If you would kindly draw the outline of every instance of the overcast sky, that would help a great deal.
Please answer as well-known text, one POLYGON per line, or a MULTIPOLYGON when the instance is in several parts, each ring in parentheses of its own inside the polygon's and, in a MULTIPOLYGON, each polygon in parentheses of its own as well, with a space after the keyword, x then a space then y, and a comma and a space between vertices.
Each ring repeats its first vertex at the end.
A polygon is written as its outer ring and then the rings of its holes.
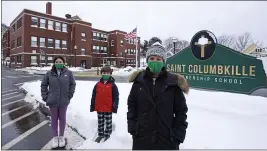
MULTIPOLYGON (((101 1, 97 2, 89 1, 65 1, 52 1, 52 14, 56 16, 63 17, 68 13, 72 15, 79 15, 84 21, 88 21, 92 23, 93 28, 96 28, 109 31, 117 29, 128 32, 138 26, 138 36, 140 36, 142 40, 150 38, 154 36, 164 39, 171 36, 175 36, 181 39, 190 41, 193 35, 199 30, 206 29, 214 33, 217 37, 222 34, 239 35, 245 32, 249 32, 252 34, 253 38, 264 42, 265 46, 267 43, 267 1, 255 2, 241 2, 221 1, 201 2, 191 1, 187 2, 183 1, 171 1, 167 2, 163 1, 129 1, 105 2, 101 1)), ((46 1, 21 1, 17 2, 13 1, 2 1, 2 23, 9 25, 12 20, 25 8, 36 11, 45 13, 46 9, 46 1)))

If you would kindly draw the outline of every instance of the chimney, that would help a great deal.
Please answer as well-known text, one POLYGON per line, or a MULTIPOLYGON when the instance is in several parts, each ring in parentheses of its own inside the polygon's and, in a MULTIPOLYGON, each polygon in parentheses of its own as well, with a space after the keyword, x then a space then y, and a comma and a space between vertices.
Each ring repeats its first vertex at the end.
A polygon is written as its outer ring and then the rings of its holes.
POLYGON ((47 2, 46 5, 46 14, 52 15, 52 3, 51 2, 47 2))

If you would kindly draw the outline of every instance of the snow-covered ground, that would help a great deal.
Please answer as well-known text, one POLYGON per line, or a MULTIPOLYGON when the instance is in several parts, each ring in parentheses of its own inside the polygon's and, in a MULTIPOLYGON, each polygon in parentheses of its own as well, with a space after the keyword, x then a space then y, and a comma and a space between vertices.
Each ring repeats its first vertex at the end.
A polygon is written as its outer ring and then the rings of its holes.
POLYGON ((126 68, 118 69, 117 71, 113 71, 112 75, 117 76, 128 76, 134 72, 135 71, 145 69, 145 67, 140 67, 137 69, 134 67, 127 66, 126 68))
MULTIPOLYGON (((189 110, 188 115, 188 121, 189 125, 185 141, 180 147, 182 149, 267 149, 267 127, 267 98, 247 95, 221 92, 214 92, 195 90, 192 89, 186 97, 189 110)), ((93 88, 96 82, 88 81, 77 81, 76 91, 67 111, 67 123, 78 130, 80 133, 88 139, 77 149, 131 149, 132 143, 132 138, 127 132, 127 122, 126 118, 127 106, 127 100, 131 85, 130 83, 117 83, 120 94, 120 99, 118 113, 113 115, 113 123, 117 126, 111 137, 107 142, 98 144, 92 141, 96 134, 97 130, 97 116, 95 112, 91 113, 90 110, 90 101, 93 88)), ((22 88, 28 91, 26 102, 27 101, 35 104, 34 99, 41 100, 40 91, 40 81, 39 81, 22 84, 22 88)))
MULTIPOLYGON (((16 69, 14 70, 27 72, 29 73, 32 74, 44 74, 48 71, 52 69, 51 68, 52 64, 51 66, 43 67, 29 67, 16 69)), ((67 68, 73 72, 85 72, 92 71, 96 71, 96 68, 92 69, 87 69, 80 67, 69 67, 67 68)))

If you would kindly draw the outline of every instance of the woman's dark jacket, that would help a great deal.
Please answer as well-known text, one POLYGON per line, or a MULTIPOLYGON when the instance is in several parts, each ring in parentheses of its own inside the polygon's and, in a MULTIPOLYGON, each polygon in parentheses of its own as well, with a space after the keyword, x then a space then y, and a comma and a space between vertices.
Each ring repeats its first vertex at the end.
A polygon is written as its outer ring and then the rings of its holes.
POLYGON ((62 69, 60 75, 58 75, 55 66, 53 66, 52 69, 45 74, 41 84, 41 94, 42 98, 46 103, 47 106, 54 107, 66 106, 69 105, 70 101, 70 100, 73 96, 75 91, 76 83, 73 75, 72 72, 65 67, 62 69))
POLYGON ((186 100, 183 93, 188 93, 189 87, 185 78, 181 75, 177 74, 173 74, 169 72, 164 68, 158 78, 154 81, 152 77, 152 74, 147 67, 147 69, 143 71, 137 71, 132 74, 129 78, 129 82, 133 82, 132 88, 129 95, 128 100, 128 108, 127 117, 128 127, 128 131, 133 137, 133 150, 167 150, 178 149, 180 144, 184 141, 188 124, 186 121, 187 117, 187 113, 188 109, 186 104, 186 100))

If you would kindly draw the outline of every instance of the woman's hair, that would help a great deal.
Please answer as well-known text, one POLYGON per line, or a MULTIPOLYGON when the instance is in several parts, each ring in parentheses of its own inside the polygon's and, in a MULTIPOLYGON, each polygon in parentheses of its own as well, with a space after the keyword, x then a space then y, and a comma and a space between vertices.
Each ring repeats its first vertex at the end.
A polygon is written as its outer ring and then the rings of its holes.
POLYGON ((63 62, 64 64, 65 62, 65 61, 64 57, 60 56, 56 56, 55 58, 54 56, 53 63, 55 63, 57 59, 61 59, 63 62))

